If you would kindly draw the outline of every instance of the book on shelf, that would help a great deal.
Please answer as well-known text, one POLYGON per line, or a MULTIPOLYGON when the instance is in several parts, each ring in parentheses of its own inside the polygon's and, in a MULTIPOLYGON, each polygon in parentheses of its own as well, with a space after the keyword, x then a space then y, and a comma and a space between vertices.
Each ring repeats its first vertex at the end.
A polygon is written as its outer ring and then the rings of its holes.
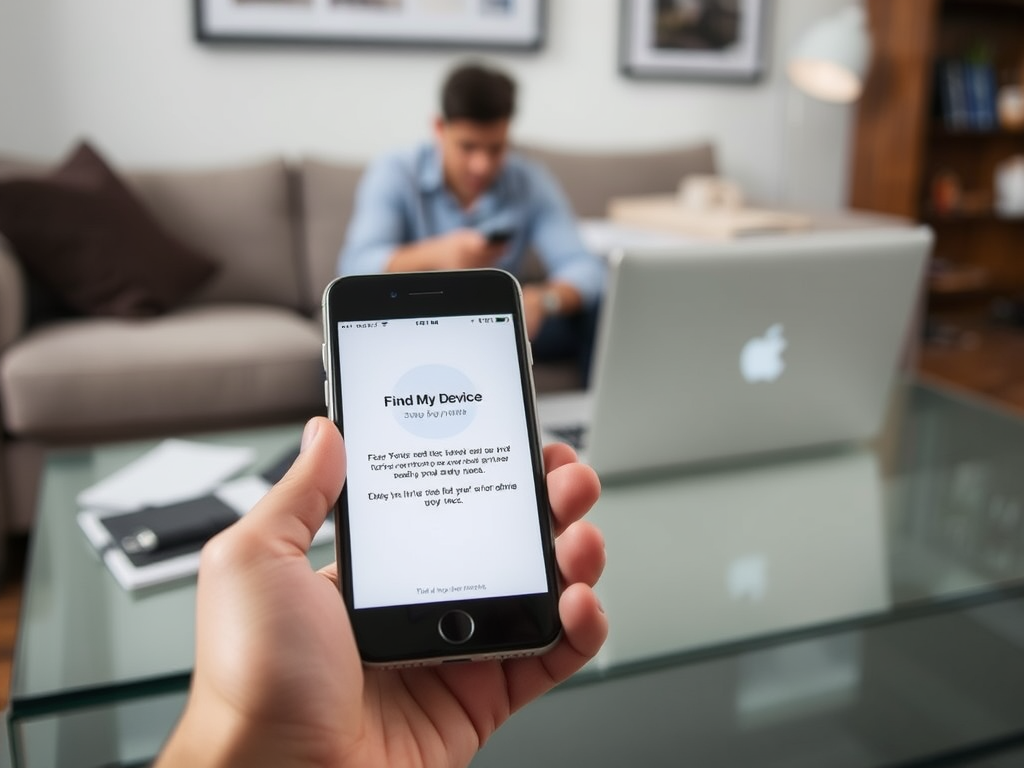
POLYGON ((964 69, 964 62, 958 59, 944 59, 938 65, 938 87, 942 118, 945 128, 952 130, 964 130, 968 128, 970 120, 969 115, 966 77, 964 69))
POLYGON ((992 63, 985 61, 967 61, 965 65, 970 127, 975 130, 984 131, 992 130, 997 127, 996 110, 996 96, 995 77, 992 63))
POLYGON ((938 100, 943 124, 949 131, 986 131, 995 129, 997 125, 996 89, 993 65, 989 61, 949 58, 939 62, 937 69, 938 100))

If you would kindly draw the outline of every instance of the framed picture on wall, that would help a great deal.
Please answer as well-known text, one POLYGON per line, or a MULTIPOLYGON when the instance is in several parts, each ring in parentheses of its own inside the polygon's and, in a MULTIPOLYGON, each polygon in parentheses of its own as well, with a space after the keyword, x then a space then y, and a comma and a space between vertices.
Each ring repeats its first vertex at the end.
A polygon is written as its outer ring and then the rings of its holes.
POLYGON ((546 0, 194 0, 195 33, 198 40, 205 42, 323 43, 386 46, 450 47, 489 49, 539 49, 544 41, 546 0))
POLYGON ((732 81, 754 81, 762 75, 764 70, 768 0, 621 0, 620 68, 629 77, 732 81))

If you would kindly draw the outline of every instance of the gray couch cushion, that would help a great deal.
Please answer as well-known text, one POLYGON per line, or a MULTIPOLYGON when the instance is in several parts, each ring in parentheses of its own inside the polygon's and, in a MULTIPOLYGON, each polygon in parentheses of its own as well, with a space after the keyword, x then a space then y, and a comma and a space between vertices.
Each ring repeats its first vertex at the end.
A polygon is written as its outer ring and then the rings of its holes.
POLYGON ((26 272, 34 277, 49 293, 78 314, 131 317, 156 315, 179 305, 216 272, 216 264, 198 250, 188 246, 159 226, 144 204, 129 189, 118 174, 91 144, 82 141, 56 168, 41 177, 0 180, 0 228, 26 272))
POLYGON ((194 296, 193 303, 228 302, 266 303, 301 309, 306 307, 301 292, 293 222, 293 206, 286 166, 282 158, 242 167, 212 170, 139 172, 125 174, 126 181, 132 185, 157 220, 172 234, 212 257, 221 266, 218 274, 194 296))
POLYGON ((337 261, 352 211, 356 189, 363 170, 362 165, 346 164, 306 157, 299 168, 299 185, 305 242, 304 247, 308 272, 308 290, 306 298, 310 313, 320 306, 324 288, 336 275, 337 261))
POLYGON ((29 176, 34 177, 42 175, 50 168, 50 165, 40 162, 11 156, 0 156, 0 180, 17 177, 29 176))
POLYGON ((25 283, 24 275, 9 246, 2 236, 0 236, 0 352, 20 335, 24 329, 26 308, 25 283))
POLYGON ((311 321, 288 310, 265 306, 237 305, 211 305, 191 307, 145 321, 93 318, 54 323, 35 330, 10 347, 0 361, 0 393, 7 432, 17 437, 99 440, 126 434, 153 434, 201 425, 209 427, 308 417, 324 411, 320 329, 311 321))
POLYGON ((517 147, 521 153, 542 163, 557 178, 570 201, 577 216, 583 218, 606 217, 608 203, 612 197, 676 192, 680 179, 689 174, 712 174, 716 172, 714 148, 710 142, 654 151, 577 153, 530 146, 517 147))

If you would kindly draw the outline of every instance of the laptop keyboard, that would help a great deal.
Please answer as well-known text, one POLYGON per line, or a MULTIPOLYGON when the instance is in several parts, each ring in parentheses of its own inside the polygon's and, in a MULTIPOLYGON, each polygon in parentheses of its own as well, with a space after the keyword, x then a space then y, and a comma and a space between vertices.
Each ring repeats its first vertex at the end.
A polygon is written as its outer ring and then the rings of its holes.
POLYGON ((584 425, 576 425, 554 428, 548 428, 548 433, 565 442, 577 450, 584 448, 587 429, 584 425))

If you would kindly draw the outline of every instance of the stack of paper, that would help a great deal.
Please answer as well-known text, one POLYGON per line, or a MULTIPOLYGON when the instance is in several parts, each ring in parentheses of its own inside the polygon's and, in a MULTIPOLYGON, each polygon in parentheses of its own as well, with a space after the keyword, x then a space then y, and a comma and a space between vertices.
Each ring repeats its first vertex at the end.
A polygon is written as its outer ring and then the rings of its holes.
MULTIPOLYGON (((193 576, 198 570, 201 548, 207 539, 248 511, 263 497, 278 477, 251 474, 231 479, 251 465, 256 457, 251 448, 213 445, 169 438, 135 461, 81 492, 78 497, 78 524, 122 588, 132 590, 193 576), (159 547, 151 543, 162 538, 159 547), (155 546, 149 550, 139 544, 155 546)), ((332 538, 332 525, 325 523, 313 541, 317 543, 332 538)))
POLYGON ((680 204, 675 196, 639 196, 615 198, 609 202, 609 218, 614 222, 630 226, 711 239, 725 239, 808 229, 811 222, 808 216, 786 211, 749 208, 715 208, 704 210, 687 208, 680 204))

